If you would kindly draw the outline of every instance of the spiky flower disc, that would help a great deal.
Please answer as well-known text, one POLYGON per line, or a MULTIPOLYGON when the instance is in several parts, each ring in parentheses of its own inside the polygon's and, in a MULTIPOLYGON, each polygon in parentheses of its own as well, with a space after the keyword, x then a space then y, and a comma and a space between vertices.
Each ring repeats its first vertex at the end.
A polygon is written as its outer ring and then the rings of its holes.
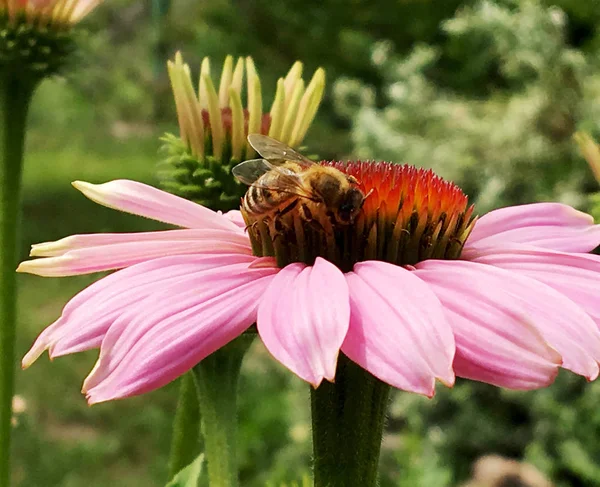
POLYGON ((430 170, 383 162, 322 162, 354 177, 360 182, 360 188, 367 197, 361 211, 352 225, 337 225, 333 223, 325 208, 309 222, 294 210, 281 215, 251 216, 244 212, 244 216, 255 255, 264 256, 275 256, 281 267, 293 262, 303 262, 311 266, 317 257, 323 257, 344 270, 350 270, 356 262, 374 259, 401 265, 413 265, 426 259, 457 259, 475 221, 472 217, 473 207, 469 207, 467 198, 457 186, 437 176, 430 170))

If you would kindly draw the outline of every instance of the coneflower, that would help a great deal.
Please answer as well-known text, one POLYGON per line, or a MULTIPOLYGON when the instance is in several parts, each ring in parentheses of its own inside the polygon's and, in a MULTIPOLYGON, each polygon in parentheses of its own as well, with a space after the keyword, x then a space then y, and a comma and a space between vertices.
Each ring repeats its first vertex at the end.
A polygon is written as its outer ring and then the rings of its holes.
POLYGON ((593 291, 600 274, 600 257, 588 253, 600 243, 600 229, 589 216, 561 203, 539 203, 495 210, 477 220, 461 189, 427 171, 391 163, 330 163, 359 180, 365 193, 372 191, 356 221, 350 225, 319 229, 289 211, 286 227, 296 230, 276 237, 263 224, 246 226, 239 211, 221 214, 140 183, 118 180, 100 185, 78 182, 73 185, 99 204, 186 228, 146 233, 82 235, 33 246, 31 255, 44 258, 23 262, 17 270, 45 276, 63 276, 122 269, 90 286, 70 301, 60 318, 43 332, 22 362, 27 367, 47 348, 53 357, 100 346, 100 359, 83 386, 90 403, 131 396, 165 385, 256 323, 265 346, 284 365, 316 388, 323 379, 334 380, 339 351, 381 380, 397 388, 432 396, 436 379, 452 386, 456 375, 514 389, 533 389, 550 385, 561 366, 592 380, 598 376, 600 353, 600 303, 593 291))

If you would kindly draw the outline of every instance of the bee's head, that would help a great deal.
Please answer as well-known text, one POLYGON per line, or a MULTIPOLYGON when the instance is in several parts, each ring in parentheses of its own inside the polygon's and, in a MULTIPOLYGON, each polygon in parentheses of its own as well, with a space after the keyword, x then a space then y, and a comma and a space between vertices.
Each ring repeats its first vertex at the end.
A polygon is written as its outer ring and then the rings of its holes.
POLYGON ((341 196, 337 206, 334 210, 334 215, 337 222, 343 224, 351 224, 359 213, 363 205, 365 198, 364 194, 357 186, 352 186, 346 190, 341 196))
POLYGON ((357 180, 352 176, 345 174, 334 168, 321 168, 313 183, 313 189, 319 200, 324 204, 335 223, 345 225, 352 223, 360 211, 365 199, 365 195, 359 188, 357 180))

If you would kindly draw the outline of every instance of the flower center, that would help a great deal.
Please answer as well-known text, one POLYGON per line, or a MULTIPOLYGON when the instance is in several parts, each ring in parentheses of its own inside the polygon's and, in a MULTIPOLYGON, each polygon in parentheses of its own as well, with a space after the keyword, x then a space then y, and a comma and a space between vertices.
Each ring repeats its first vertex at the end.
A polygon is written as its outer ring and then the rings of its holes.
MULTIPOLYGON (((308 205, 303 203, 304 198, 292 195, 280 199, 273 196, 277 189, 269 190, 269 199, 278 205, 261 204, 262 212, 251 211, 243 205, 242 213, 246 221, 254 254, 258 256, 274 256, 281 267, 293 262, 303 262, 310 266, 319 255, 332 262, 345 272, 351 270, 355 263, 366 260, 380 260, 399 265, 412 265, 427 259, 457 259, 474 224, 473 206, 468 206, 468 199, 456 185, 442 179, 429 170, 383 162, 323 162, 319 165, 335 168, 358 181, 358 186, 366 197, 362 207, 351 222, 340 222, 338 217, 340 208, 334 208, 332 203, 319 202, 308 205)), ((343 202, 343 198, 330 201, 343 202)))

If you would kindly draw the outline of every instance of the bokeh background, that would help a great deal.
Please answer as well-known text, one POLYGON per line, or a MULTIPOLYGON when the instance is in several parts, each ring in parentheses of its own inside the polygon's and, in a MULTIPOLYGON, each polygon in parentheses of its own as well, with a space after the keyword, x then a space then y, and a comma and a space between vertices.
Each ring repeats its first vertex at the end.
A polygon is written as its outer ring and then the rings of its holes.
MULTIPOLYGON (((599 185, 571 138, 576 129, 600 135, 600 3, 596 0, 325 0, 211 0, 144 1, 108 0, 86 20, 76 70, 44 83, 35 95, 25 164, 23 259, 30 244, 77 233, 158 229, 158 224, 102 208, 86 200, 69 185, 75 179, 99 182, 125 177, 155 184, 161 134, 178 131, 165 65, 178 49, 194 68, 203 56, 211 56, 216 69, 226 54, 253 56, 261 75, 266 109, 270 106, 275 81, 299 58, 309 74, 322 65, 328 76, 326 97, 305 142, 308 151, 325 157, 383 159, 429 167, 464 187, 480 213, 509 204, 557 200, 600 215, 599 185)), ((494 453, 531 462, 559 487, 600 485, 600 382, 592 383, 563 372, 554 385, 542 391, 516 393, 462 380, 450 391, 441 386, 433 400, 395 392, 382 453, 382 486, 456 487, 468 479, 473 462, 483 454, 494 453)), ((97 354, 92 352, 48 362, 45 356, 28 371, 18 371, 17 386, 25 408, 15 418, 16 485, 38 487, 164 486, 171 429, 178 391, 177 383, 142 397, 89 407, 78 391, 97 354)), ((257 341, 246 360, 241 381, 241 485, 250 487, 297 481, 310 469, 310 428, 308 387, 274 362, 257 341)), ((20 276, 18 352, 23 355, 42 328, 58 317, 65 302, 97 276, 56 279, 20 276)))

